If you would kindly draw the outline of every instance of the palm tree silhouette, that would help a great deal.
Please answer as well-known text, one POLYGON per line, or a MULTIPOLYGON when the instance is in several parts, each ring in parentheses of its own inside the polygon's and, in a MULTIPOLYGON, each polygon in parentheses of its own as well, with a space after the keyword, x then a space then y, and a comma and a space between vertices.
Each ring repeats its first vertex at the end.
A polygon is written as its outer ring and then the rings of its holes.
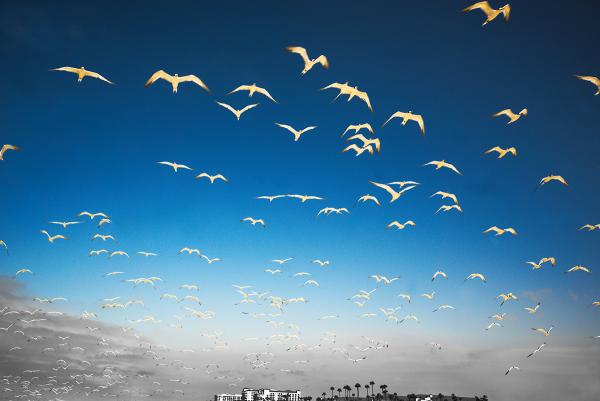
POLYGON ((369 384, 371 388, 371 395, 373 398, 374 394, 373 395, 374 390, 375 382, 371 380, 369 383, 369 384))
POLYGON ((364 387, 366 391, 366 396, 368 399, 369 393, 369 388, 370 388, 369 384, 365 384, 364 387))
POLYGON ((361 384, 359 383, 355 383, 354 387, 356 388, 356 394, 357 398, 361 398, 360 397, 359 389, 361 388, 361 384))
POLYGON ((338 394, 338 398, 341 398, 341 395, 342 389, 340 388, 337 389, 338 394))

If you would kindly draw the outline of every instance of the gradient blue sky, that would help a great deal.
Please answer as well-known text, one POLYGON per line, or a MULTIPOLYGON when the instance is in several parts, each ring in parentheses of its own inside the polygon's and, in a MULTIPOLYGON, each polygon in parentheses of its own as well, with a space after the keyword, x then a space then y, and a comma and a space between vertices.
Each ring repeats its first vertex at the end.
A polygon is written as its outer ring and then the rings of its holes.
MULTIPOLYGON (((592 1, 564 4, 536 1, 511 1, 513 11, 509 24, 498 19, 482 29, 483 13, 460 13, 469 2, 349 2, 345 1, 185 3, 168 8, 151 2, 132 1, 127 3, 9 2, 0 5, 0 44, 2 88, 0 99, 0 142, 21 146, 21 153, 9 153, 1 164, 0 235, 10 246, 11 256, 0 255, 1 273, 11 275, 20 267, 30 267, 36 275, 24 279, 32 296, 68 296, 67 311, 99 310, 98 299, 118 295, 146 300, 146 310, 102 311, 101 318, 118 324, 150 313, 169 322, 182 305, 158 303, 158 294, 176 291, 181 282, 199 283, 204 308, 217 312, 215 321, 191 324, 206 330, 230 327, 240 321, 240 310, 265 310, 232 305, 240 298, 229 285, 242 282, 281 295, 307 296, 310 304, 289 306, 286 319, 302 324, 309 336, 364 323, 356 315, 400 303, 396 294, 437 291, 434 302, 418 300, 399 315, 415 312, 424 323, 392 328, 379 317, 364 331, 401 330, 416 336, 449 331, 448 337, 466 343, 538 345, 529 328, 556 325, 555 341, 582 345, 599 332, 598 312, 589 306, 598 296, 599 233, 577 231, 585 223, 599 224, 598 101, 592 86, 573 78, 573 74, 598 75, 597 29, 598 9, 592 1), (339 151, 347 144, 339 137, 348 124, 370 122, 383 143, 380 155, 357 157, 339 151), (82 210, 107 212, 114 224, 98 229, 92 223, 68 228, 69 241, 48 244, 38 230, 63 231, 46 223, 51 220, 71 220, 82 210), (201 77, 211 89, 210 95, 194 86, 182 85, 176 96, 163 81, 145 89, 142 84, 158 69, 201 77), (520 302, 502 307, 514 316, 503 334, 481 335, 490 315, 499 311, 495 295, 509 290, 521 296, 520 302), (374 288, 368 274, 402 275, 401 281, 380 290, 369 307, 359 311, 345 299, 359 290, 374 288), (356 100, 331 102, 337 92, 317 90, 332 82, 348 81, 369 93, 375 113, 356 100), (304 45, 311 55, 327 54, 331 69, 315 68, 302 78, 300 57, 284 52, 287 45, 304 45), (404 179, 423 183, 394 204, 368 180, 384 182, 404 179), (136 289, 101 274, 117 270, 127 271, 129 277, 157 275, 166 279, 157 289, 136 289), (231 183, 210 185, 186 171, 176 174, 156 161, 176 161, 210 173, 222 172, 231 183), (100 72, 118 84, 113 87, 91 78, 78 85, 73 75, 48 70, 65 64, 100 72), (412 124, 402 127, 397 119, 381 129, 381 124, 396 110, 422 113, 428 129, 424 139, 412 124), (465 212, 433 215, 443 201, 428 197, 438 189, 456 193, 465 212), (255 196, 280 193, 314 194, 327 198, 322 202, 258 201, 255 196), (269 90, 279 103, 243 94, 224 95, 239 85, 255 82, 269 90), (530 115, 510 126, 490 117, 496 110, 529 108, 530 115), (87 258, 87 252, 100 246, 129 251, 132 259, 87 258), (182 246, 192 246, 224 261, 210 266, 191 256, 176 255, 182 246), (273 122, 319 127, 296 142, 273 122), (262 273, 272 258, 295 257, 281 277, 262 273), (445 159, 455 164, 465 177, 420 166, 427 161, 445 159), (224 101, 240 108, 249 103, 261 103, 238 120, 213 102, 224 101), (482 152, 496 145, 517 147, 519 155, 498 160, 482 152), (492 225, 516 227, 519 237, 482 236, 481 231, 492 225), (557 268, 531 272, 524 261, 556 256, 557 268), (302 280, 287 277, 297 271, 312 271, 322 288, 301 288, 302 280), (569 188, 552 183, 535 192, 537 182, 548 174, 561 174, 569 181, 569 188), (351 216, 314 217, 324 206, 351 207, 351 216), (392 220, 415 220, 417 228, 390 232, 385 225, 392 220), (115 234, 118 244, 96 244, 88 240, 96 232, 115 234), (366 192, 380 197, 385 206, 353 205, 366 192), (267 229, 243 225, 238 220, 249 215, 266 219, 267 229), (527 316, 521 309, 540 298, 544 305, 537 316, 527 316), (442 303, 454 304, 458 310, 432 317, 430 310, 442 303), (489 283, 462 282, 471 271, 487 274, 489 283), (430 283, 430 276, 438 269, 448 272, 450 281, 430 283), (594 271, 565 276, 562 272, 578 263, 594 271), (340 314, 344 319, 324 324, 315 320, 322 314, 340 314), (309 263, 314 258, 330 259, 333 265, 325 270, 309 263), (157 251, 159 259, 143 259, 134 254, 138 250, 157 251)), ((147 327, 163 340, 174 333, 163 327, 147 327)), ((257 333, 269 332, 260 322, 249 323, 257 333)), ((176 341, 191 344, 195 339, 181 334, 176 341)))

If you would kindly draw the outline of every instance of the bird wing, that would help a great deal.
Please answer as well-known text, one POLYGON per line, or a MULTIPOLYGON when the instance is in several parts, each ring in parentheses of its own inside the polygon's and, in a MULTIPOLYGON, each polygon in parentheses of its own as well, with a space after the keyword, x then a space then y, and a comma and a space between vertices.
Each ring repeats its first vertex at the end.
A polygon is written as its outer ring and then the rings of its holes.
POLYGON ((298 46, 291 46, 286 48, 287 51, 300 55, 306 65, 310 62, 306 49, 302 47, 298 46))
POLYGON ((286 129, 295 135, 296 135, 297 131, 292 127, 289 125, 277 123, 274 123, 278 126, 282 128, 286 129))
POLYGON ((66 66, 67 67, 61 67, 53 69, 51 70, 54 71, 64 71, 78 74, 80 70, 79 68, 70 67, 66 66))
POLYGON ((488 154, 495 151, 499 153, 500 153, 504 150, 498 146, 496 146, 484 152, 484 154, 488 154))
POLYGON ((396 193, 391 187, 385 184, 377 183, 378 182, 368 181, 372 184, 378 187, 383 189, 392 195, 395 195, 396 193))
POLYGON ((350 141, 354 139, 358 139, 363 142, 363 146, 370 142, 370 140, 368 139, 363 135, 359 133, 356 134, 346 139, 348 140, 346 141, 350 141))
POLYGON ((423 135, 424 137, 425 135, 425 129, 423 117, 420 115, 413 115, 412 119, 417 122, 423 135))
POLYGON ((600 89, 600 80, 598 77, 592 76, 585 76, 575 75, 575 77, 581 80, 589 82, 599 87, 600 89))
POLYGON ((388 118, 388 120, 381 126, 385 126, 388 122, 394 118, 401 118, 405 119, 408 114, 403 112, 398 111, 394 113, 388 118))
POLYGON ((315 59, 315 63, 319 63, 326 69, 330 68, 329 67, 329 63, 327 58, 325 55, 321 55, 315 59))
POLYGON ((216 103, 221 106, 232 112, 234 114, 238 113, 236 112, 238 111, 231 106, 225 103, 222 103, 217 101, 216 103))
POLYGON ((508 21, 510 16, 511 8, 509 4, 506 4, 502 10, 502 12, 504 16, 505 21, 508 21))
POLYGON ((449 163, 445 163, 444 165, 457 173, 462 176, 463 174, 453 165, 449 163))
POLYGON ((258 87, 256 90, 256 92, 260 93, 266 96, 274 102, 277 103, 277 102, 266 89, 258 87))
POLYGON ((365 102, 370 110, 371 111, 373 112, 373 109, 369 98, 367 93, 366 92, 358 91, 357 92, 356 96, 365 102))
POLYGON ((249 105, 248 105, 243 108, 239 111, 241 113, 239 114, 243 114, 246 111, 255 107, 259 105, 257 104, 251 104, 249 105))
POLYGON ((108 83, 112 85, 116 85, 115 84, 100 74, 92 71, 87 71, 86 69, 85 74, 85 75, 90 76, 90 77, 99 79, 108 83))
POLYGON ((493 117, 498 117, 502 115, 505 115, 511 118, 515 115, 514 114, 511 109, 505 109, 503 110, 498 112, 493 115, 493 117))
POLYGON ((468 12, 476 9, 480 9, 487 15, 488 15, 494 11, 489 4, 488 1, 481 1, 474 4, 463 9, 463 12, 468 12))
POLYGON ((363 150, 355 144, 351 144, 342 150, 342 153, 350 150, 354 150, 357 154, 363 150))
POLYGON ((179 77, 179 81, 182 82, 192 82, 196 84, 205 90, 205 91, 210 92, 210 90, 207 86, 201 79, 196 76, 192 74, 191 75, 187 75, 179 77))
POLYGON ((333 88, 338 89, 341 91, 346 90, 350 88, 347 84, 343 84, 339 83, 335 82, 337 83, 333 83, 321 89, 322 90, 333 88))
POLYGON ((147 87, 154 83, 155 81, 159 79, 163 79, 169 82, 172 82, 173 78, 170 74, 167 73, 163 70, 159 70, 152 74, 152 75, 145 84, 144 86, 147 87))

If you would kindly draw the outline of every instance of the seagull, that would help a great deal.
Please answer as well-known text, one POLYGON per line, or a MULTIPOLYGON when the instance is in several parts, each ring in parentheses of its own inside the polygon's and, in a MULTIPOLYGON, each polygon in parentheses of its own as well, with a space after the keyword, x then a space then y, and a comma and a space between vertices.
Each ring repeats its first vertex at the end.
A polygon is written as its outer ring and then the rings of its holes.
POLYGON ((92 238, 92 240, 98 239, 102 239, 102 241, 106 241, 108 239, 115 240, 115 238, 111 235, 107 235, 95 234, 92 238))
POLYGON ((557 181, 561 183, 566 186, 568 186, 568 184, 564 178, 562 176, 558 175, 550 175, 541 179, 540 184, 539 182, 538 188, 547 183, 551 181, 557 181))
POLYGON ((302 285, 305 286, 309 285, 311 284, 317 287, 320 287, 320 285, 317 281, 310 279, 312 280, 308 280, 302 285))
POLYGON ((530 314, 532 314, 536 313, 539 308, 541 304, 542 303, 538 302, 535 307, 527 307, 523 308, 530 314))
POLYGON ((281 273, 284 271, 279 269, 274 270, 270 269, 267 269, 263 271, 266 271, 264 272, 271 273, 273 275, 280 273, 281 273))
POLYGON ((423 166, 433 165, 436 166, 435 170, 438 170, 444 167, 450 169, 458 174, 462 176, 463 174, 452 164, 448 163, 444 160, 440 161, 434 161, 436 160, 423 164, 423 166))
POLYGON ((407 226, 416 226, 416 222, 415 224, 412 220, 409 220, 404 223, 403 224, 395 220, 388 224, 387 227, 388 229, 394 227, 395 227, 399 230, 401 230, 405 228, 407 226))
POLYGON ((115 256, 127 256, 129 259, 129 255, 126 252, 122 251, 115 251, 110 254, 109 258, 111 258, 115 256))
POLYGON ((390 204, 391 203, 392 203, 398 199, 403 195, 403 193, 412 189, 416 186, 412 185, 402 189, 399 191, 395 191, 390 185, 369 181, 372 184, 387 191, 391 196, 390 204))
POLYGON ((104 218, 100 220, 97 226, 98 228, 105 224, 111 224, 112 222, 111 220, 107 218, 104 218))
POLYGON ((531 357, 541 350, 546 344, 548 343, 544 342, 537 348, 528 355, 527 354, 527 358, 531 357))
POLYGON ((547 257, 540 259, 539 263, 532 262, 530 261, 525 263, 532 266, 532 270, 534 270, 541 269, 543 264, 547 262, 551 262, 552 267, 554 267, 556 263, 556 261, 554 257, 547 257))
POLYGON ((364 129, 368 130, 373 136, 374 132, 374 131, 372 127, 369 123, 364 123, 362 124, 352 124, 348 126, 342 134, 341 137, 345 136, 346 133, 351 130, 354 131, 354 135, 355 134, 359 133, 362 129, 364 129))
POLYGON ((178 254, 185 253, 189 254, 187 255, 195 254, 199 256, 199 258, 202 254, 199 249, 195 248, 182 247, 178 252, 178 254))
POLYGON ((517 366, 512 366, 506 371, 505 376, 509 374, 512 370, 519 370, 521 369, 517 366))
POLYGON ((584 230, 584 229, 588 231, 592 231, 600 229, 600 224, 593 225, 591 224, 585 224, 585 225, 579 228, 579 230, 584 230))
POLYGON ((347 138, 347 141, 350 141, 356 139, 360 140, 362 143, 362 147, 365 148, 368 146, 373 145, 375 146, 375 150, 379 153, 380 152, 381 144, 379 139, 377 138, 373 138, 369 139, 367 138, 363 135, 359 133, 347 138))
POLYGON ((486 282, 486 279, 484 275, 479 273, 471 273, 470 275, 466 277, 464 281, 471 280, 476 279, 474 278, 479 278, 481 281, 486 282))
POLYGON ((542 333, 545 337, 549 336, 551 331, 552 330, 554 326, 550 326, 550 328, 546 330, 545 328, 532 328, 532 330, 542 333))
POLYGON ((341 95, 349 95, 348 101, 352 100, 355 96, 364 102, 365 102, 369 109, 373 112, 373 109, 371 105, 370 100, 367 93, 359 90, 356 86, 354 87, 349 86, 347 82, 343 84, 335 82, 321 89, 321 90, 332 89, 338 89, 340 92, 334 100, 341 95))
POLYGON ((407 300, 410 304, 411 303, 411 299, 410 295, 404 294, 400 294, 397 296, 407 300))
POLYGON ((591 273, 591 270, 588 268, 580 265, 576 265, 578 266, 575 266, 566 271, 565 273, 571 273, 577 271, 582 271, 586 273, 591 273))
POLYGON ((506 124, 511 124, 515 122, 522 116, 527 116, 528 112, 527 108, 523 108, 518 114, 516 114, 510 109, 506 109, 501 111, 494 114, 493 117, 498 117, 504 115, 508 117, 510 121, 506 124))
POLYGON ((250 104, 239 110, 235 109, 231 106, 225 103, 217 102, 216 103, 230 111, 235 115, 238 121, 240 120, 242 114, 248 110, 249 110, 259 105, 257 104, 250 104))
POLYGON ((441 211, 446 212, 450 211, 450 210, 454 209, 462 213, 463 211, 459 204, 455 204, 453 205, 443 205, 434 213, 436 214, 441 211))
POLYGON ((419 323, 419 322, 418 318, 414 315, 407 315, 397 323, 401 323, 405 321, 406 320, 413 320, 419 323))
POLYGON ((434 298, 435 292, 434 290, 432 293, 424 293, 419 296, 429 299, 430 300, 432 300, 434 298))
POLYGON ((295 46, 286 47, 286 50, 292 53, 298 54, 302 59, 304 63, 304 67, 301 73, 303 76, 317 64, 321 64, 325 69, 329 69, 329 63, 327 58, 325 55, 321 55, 314 59, 310 59, 306 49, 302 47, 295 46))
POLYGON ((316 128, 318 127, 314 126, 310 126, 300 130, 297 130, 289 125, 277 123, 274 123, 278 126, 287 130, 293 134, 294 136, 294 141, 298 141, 303 134, 307 132, 316 128))
POLYGON ((507 293, 509 294, 500 293, 496 298, 501 298, 502 300, 502 301, 500 305, 501 306, 506 302, 510 300, 518 300, 517 296, 516 296, 511 292, 507 293))
POLYGON ((224 182, 228 182, 227 178, 225 177, 221 174, 211 175, 207 173, 203 172, 195 177, 196 179, 207 178, 209 179, 211 184, 212 184, 216 181, 214 180, 220 179, 224 181, 224 182))
POLYGON ((417 114, 413 114, 411 110, 407 113, 398 111, 391 115, 391 117, 382 125, 384 126, 390 121, 395 118, 403 118, 401 124, 405 126, 408 121, 414 121, 418 124, 420 129, 423 136, 425 136, 425 130, 424 121, 422 116, 417 114))
POLYGON ((372 201, 373 202, 379 206, 381 206, 381 205, 378 199, 374 196, 368 194, 360 197, 357 202, 364 203, 368 201, 372 201))
POLYGON ((217 257, 213 258, 209 258, 208 256, 204 255, 200 255, 209 265, 215 262, 221 261, 221 259, 217 257))
POLYGON ((450 193, 442 191, 437 191, 437 192, 431 195, 430 198, 438 195, 442 197, 442 199, 444 199, 449 198, 453 200, 455 204, 459 204, 457 197, 455 194, 450 193))
POLYGON ((496 236, 502 235, 506 233, 507 232, 514 236, 518 235, 515 229, 508 227, 510 228, 501 229, 496 226, 493 226, 483 231, 483 235, 492 231, 496 233, 496 236))
POLYGON ((276 263, 281 265, 289 261, 293 260, 293 258, 291 257, 284 259, 275 259, 271 261, 275 263, 276 263))
POLYGON ((158 254, 150 252, 140 251, 138 251, 137 254, 139 254, 145 257, 156 256, 158 256, 158 254))
POLYGON ((16 271, 15 276, 16 278, 19 274, 30 273, 28 274, 32 274, 34 273, 30 270, 31 269, 23 268, 16 271))
POLYGON ((431 281, 433 282, 438 276, 442 276, 443 277, 446 279, 448 279, 448 277, 446 273, 442 271, 436 271, 432 277, 431 281))
POLYGON ((368 277, 373 279, 378 283, 382 282, 386 285, 388 285, 397 280, 399 280, 400 276, 397 276, 390 279, 385 276, 375 274, 368 277))
POLYGON ((242 85, 240 86, 228 93, 228 95, 239 91, 248 91, 249 93, 249 97, 252 97, 254 93, 258 93, 262 94, 267 97, 274 102, 277 103, 277 102, 270 94, 266 89, 259 87, 254 83, 251 85, 242 85))
POLYGON ((481 1, 474 4, 463 9, 463 12, 468 12, 477 9, 481 9, 487 17, 482 26, 484 26, 488 23, 495 19, 498 15, 503 14, 505 21, 508 21, 509 19, 511 9, 509 4, 504 5, 498 9, 494 9, 490 6, 488 1, 481 1))
POLYGON ((185 165, 174 162, 163 161, 161 162, 156 162, 159 164, 169 166, 173 168, 174 172, 178 172, 179 169, 192 170, 194 170, 193 169, 185 165))
POLYGON ((300 199, 302 203, 306 202, 308 200, 323 200, 324 198, 316 196, 308 195, 304 195, 290 194, 285 196, 287 196, 287 197, 300 199))
POLYGON ((257 219, 250 217, 246 217, 241 220, 243 222, 250 222, 253 226, 257 224, 260 224, 263 228, 266 227, 266 224, 264 220, 262 219, 257 219))
POLYGON ((506 319, 506 313, 501 313, 503 314, 495 314, 489 317, 489 318, 494 319, 498 321, 502 321, 506 319))
POLYGON ((318 264, 322 267, 329 265, 330 265, 330 261, 328 260, 324 261, 317 259, 315 260, 313 260, 312 263, 318 264))
POLYGON ((450 309, 454 309, 456 308, 450 305, 444 304, 446 305, 442 305, 433 310, 433 312, 435 312, 441 310, 450 309))
POLYGON ((48 223, 50 224, 54 224, 62 226, 65 230, 68 226, 78 224, 82 223, 80 221, 64 222, 63 222, 52 221, 48 223))
POLYGON ((287 196, 285 195, 275 195, 271 196, 267 195, 265 196, 259 196, 255 199, 264 199, 269 201, 269 203, 276 199, 282 198, 287 196))
POLYGON ((60 239, 66 239, 68 238, 60 234, 52 236, 45 230, 41 230, 40 233, 44 234, 48 237, 47 238, 50 243, 54 243, 55 240, 60 239))
POLYGON ((18 151, 21 149, 13 145, 8 144, 4 144, 0 150, 0 160, 4 160, 4 154, 9 150, 18 151))
POLYGON ((585 76, 575 75, 575 77, 581 80, 586 81, 591 83, 597 87, 597 89, 596 93, 593 94, 595 95, 599 95, 600 93, 600 80, 598 77, 592 76, 585 76))
POLYGON ((159 70, 154 73, 143 86, 147 87, 154 83, 156 80, 162 79, 172 84, 173 94, 177 93, 178 85, 183 82, 191 82, 196 84, 205 90, 205 91, 210 92, 209 88, 206 85, 201 79, 194 75, 186 75, 181 77, 177 74, 171 75, 163 70, 159 70))
POLYGON ((0 246, 5 248, 5 250, 7 254, 9 253, 7 244, 6 243, 4 240, 0 240, 0 246))
POLYGON ((96 78, 106 82, 114 86, 114 83, 110 81, 98 73, 91 71, 86 70, 84 67, 79 68, 67 67, 61 67, 59 68, 52 69, 52 71, 63 71, 77 74, 78 77, 77 82, 81 82, 87 76, 92 78, 96 78))
POLYGON ((95 217, 108 218, 108 216, 102 212, 92 213, 85 211, 83 211, 76 216, 80 217, 85 216, 91 217, 90 218, 92 221, 95 217))
POLYGON ((483 153, 488 154, 492 152, 497 152, 498 154, 498 159, 500 159, 504 157, 507 153, 511 153, 513 156, 517 156, 517 151, 515 147, 512 147, 504 149, 498 146, 496 146, 492 148, 483 153))
POLYGON ((342 150, 341 153, 343 153, 352 150, 356 152, 355 156, 357 157, 359 156, 367 150, 369 154, 373 155, 374 151, 373 152, 373 147, 370 145, 365 146, 361 147, 355 144, 351 144, 342 150))
POLYGON ((325 207, 318 212, 317 216, 319 216, 321 214, 329 215, 332 213, 340 214, 340 215, 344 213, 344 212, 348 214, 350 213, 348 209, 347 208, 343 208, 325 207))
POLYGON ((496 322, 493 322, 491 323, 487 326, 485 330, 487 331, 488 330, 492 329, 494 327, 502 327, 502 325, 496 322))

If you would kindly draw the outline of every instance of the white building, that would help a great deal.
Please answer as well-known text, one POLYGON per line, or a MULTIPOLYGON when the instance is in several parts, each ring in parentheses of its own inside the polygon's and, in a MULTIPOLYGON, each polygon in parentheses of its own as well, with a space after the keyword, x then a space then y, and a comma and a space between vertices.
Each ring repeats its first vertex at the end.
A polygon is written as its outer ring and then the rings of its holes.
MULTIPOLYGON (((257 389, 243 388, 241 396, 241 401, 301 401, 301 394, 300 390, 284 390, 262 389, 257 389)), ((219 401, 231 401, 229 400, 216 400, 219 401)), ((230 400, 233 401, 238 401, 236 400, 230 400)))
POLYGON ((240 394, 217 394, 219 395, 215 395, 214 400, 215 401, 242 401, 242 395, 240 394))

